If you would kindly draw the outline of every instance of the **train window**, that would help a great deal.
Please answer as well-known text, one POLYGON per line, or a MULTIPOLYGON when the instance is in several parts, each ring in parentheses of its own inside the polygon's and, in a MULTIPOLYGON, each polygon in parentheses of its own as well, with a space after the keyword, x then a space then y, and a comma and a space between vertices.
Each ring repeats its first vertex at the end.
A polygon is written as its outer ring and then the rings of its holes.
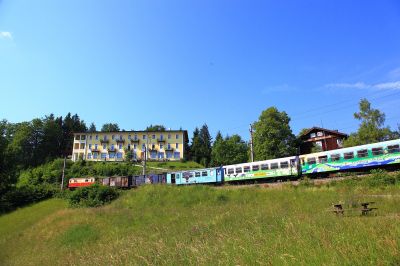
POLYGON ((336 161, 340 160, 340 154, 332 154, 331 157, 331 161, 336 161))
POLYGON ((290 162, 290 166, 293 167, 296 165, 296 160, 295 159, 291 159, 290 162))
POLYGON ((354 153, 352 152, 347 152, 349 153, 344 153, 344 159, 349 160, 349 159, 353 159, 354 157, 354 153))
POLYGON ((279 168, 278 163, 271 163, 271 169, 278 169, 279 168))
POLYGON ((321 156, 319 157, 318 158, 319 162, 322 163, 326 163, 327 161, 327 156, 321 156))
POLYGON ((400 152, 400 148, 399 145, 391 145, 393 146, 388 146, 388 153, 395 153, 400 152))
POLYGON ((202 174, 203 178, 205 176, 207 176, 207 171, 203 171, 202 174))
POLYGON ((245 174, 246 172, 250 172, 250 166, 244 166, 244 170, 245 174))
POLYGON ((288 162, 281 162, 280 164, 280 168, 285 169, 283 168, 288 168, 289 164, 288 166, 288 162))
POLYGON ((307 159, 307 163, 310 164, 315 164, 316 162, 316 161, 315 157, 311 157, 307 159))
POLYGON ((236 168, 236 173, 242 173, 242 169, 243 168, 240 167, 236 168))
POLYGON ((301 165, 305 165, 305 161, 304 158, 301 158, 301 165))
POLYGON ((368 155, 368 150, 364 149, 365 150, 361 150, 357 151, 357 157, 362 158, 367 157, 368 155))
POLYGON ((382 147, 377 147, 379 148, 372 148, 372 154, 376 156, 378 155, 382 155, 384 152, 382 147))
POLYGON ((252 167, 252 171, 258 171, 259 169, 259 165, 253 165, 252 167))
POLYGON ((200 172, 195 172, 195 177, 200 177, 200 172))
POLYGON ((85 179, 85 182, 89 182, 89 180, 87 179, 85 179))
POLYGON ((269 169, 268 164, 261 164, 261 170, 268 170, 269 169))
POLYGON ((228 170, 228 174, 233 174, 234 173, 234 169, 233 168, 229 168, 228 170))

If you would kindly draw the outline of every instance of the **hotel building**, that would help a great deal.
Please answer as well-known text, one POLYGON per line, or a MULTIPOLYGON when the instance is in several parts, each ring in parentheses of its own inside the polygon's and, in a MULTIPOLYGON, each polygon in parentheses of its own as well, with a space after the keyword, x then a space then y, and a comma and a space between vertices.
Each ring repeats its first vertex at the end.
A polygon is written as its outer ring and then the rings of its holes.
POLYGON ((188 138, 187 130, 171 130, 169 131, 156 132, 142 131, 99 132, 74 133, 72 160, 75 161, 80 160, 97 161, 122 161, 126 160, 126 155, 130 150, 131 154, 131 160, 144 160, 146 155, 147 160, 168 160, 175 161, 183 159, 185 151, 185 142, 188 138))

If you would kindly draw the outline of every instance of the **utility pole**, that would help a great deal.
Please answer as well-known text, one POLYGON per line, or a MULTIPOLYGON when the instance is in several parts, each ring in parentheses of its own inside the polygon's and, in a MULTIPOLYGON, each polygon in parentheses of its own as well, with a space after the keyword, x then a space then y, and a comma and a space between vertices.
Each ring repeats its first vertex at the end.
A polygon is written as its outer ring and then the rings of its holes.
POLYGON ((146 132, 146 142, 144 154, 145 160, 144 158, 143 174, 144 175, 146 175, 146 167, 147 159, 148 143, 148 132, 146 132))
POLYGON ((251 123, 250 126, 250 140, 251 156, 251 162, 254 162, 254 157, 253 142, 253 128, 251 123))
POLYGON ((64 184, 65 168, 66 164, 66 157, 64 157, 64 160, 62 173, 61 188, 61 190, 63 190, 64 184))

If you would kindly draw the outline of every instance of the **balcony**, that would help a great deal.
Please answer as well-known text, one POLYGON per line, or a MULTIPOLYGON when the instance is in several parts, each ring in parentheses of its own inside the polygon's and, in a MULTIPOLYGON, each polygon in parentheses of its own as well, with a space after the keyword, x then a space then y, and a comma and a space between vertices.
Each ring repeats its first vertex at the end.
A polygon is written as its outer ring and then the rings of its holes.
POLYGON ((90 149, 92 153, 98 153, 101 151, 97 148, 92 148, 90 149))
POLYGON ((109 147, 107 150, 109 151, 107 152, 117 152, 117 148, 113 147, 109 147))
POLYGON ((159 139, 161 138, 157 139, 157 142, 159 143, 163 142, 161 143, 165 143, 165 139, 159 139))
POLYGON ((125 143, 125 139, 116 139, 116 142, 119 143, 125 143))
POLYGON ((100 139, 100 143, 109 143, 109 140, 107 139, 100 139))
POLYGON ((159 150, 155 147, 153 148, 149 148, 149 151, 152 152, 156 152, 159 150))
POLYGON ((131 142, 134 143, 139 143, 139 139, 131 139, 131 142))
POLYGON ((174 148, 172 147, 167 148, 169 147, 165 147, 164 149, 167 153, 167 151, 170 152, 174 151, 174 148))

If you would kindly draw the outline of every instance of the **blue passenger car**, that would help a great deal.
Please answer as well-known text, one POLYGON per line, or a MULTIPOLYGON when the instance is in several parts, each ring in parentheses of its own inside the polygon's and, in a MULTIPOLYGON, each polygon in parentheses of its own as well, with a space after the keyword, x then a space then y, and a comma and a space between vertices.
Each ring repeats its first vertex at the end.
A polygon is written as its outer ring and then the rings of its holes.
POLYGON ((201 169, 183 171, 173 172, 167 173, 167 183, 170 184, 182 185, 187 184, 191 184, 214 183, 219 183, 223 182, 224 172, 222 166, 217 168, 213 168, 201 169))

